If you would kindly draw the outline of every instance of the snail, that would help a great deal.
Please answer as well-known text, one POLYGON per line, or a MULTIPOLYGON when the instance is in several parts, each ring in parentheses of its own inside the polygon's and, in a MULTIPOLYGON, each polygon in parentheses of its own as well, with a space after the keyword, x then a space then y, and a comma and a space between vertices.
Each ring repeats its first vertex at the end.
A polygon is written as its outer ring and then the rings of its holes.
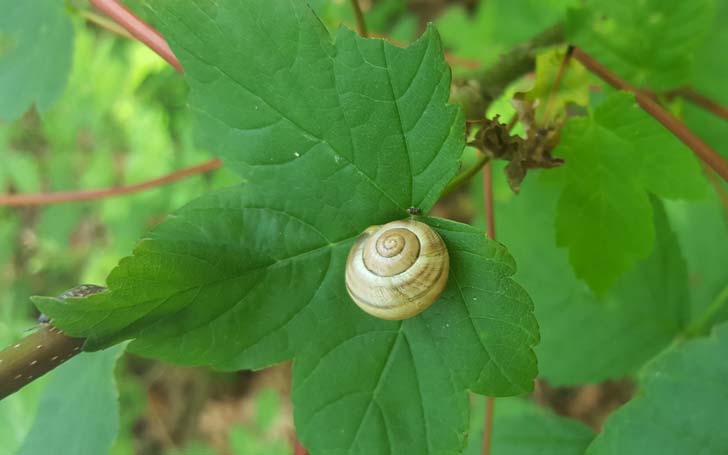
POLYGON ((449 272, 449 256, 444 241, 432 228, 425 224, 414 220, 398 220, 383 225, 371 226, 359 237, 352 247, 347 260, 345 278, 347 290, 353 301, 363 310, 373 316, 389 320, 400 320, 412 317, 425 310, 436 301, 446 286, 449 272))

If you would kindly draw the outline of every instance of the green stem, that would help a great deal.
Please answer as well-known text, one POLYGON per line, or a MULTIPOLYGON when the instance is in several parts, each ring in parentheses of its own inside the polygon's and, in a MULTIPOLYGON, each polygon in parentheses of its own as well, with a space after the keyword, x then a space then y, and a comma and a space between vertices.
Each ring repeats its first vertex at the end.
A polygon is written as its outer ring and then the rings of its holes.
POLYGON ((690 338, 702 335, 715 323, 718 316, 722 311, 728 313, 728 286, 726 286, 716 298, 701 315, 692 322, 684 331, 684 335, 686 338, 690 338))
POLYGON ((445 188, 442 195, 445 196, 451 193, 466 183, 483 168, 484 165, 488 163, 489 157, 480 151, 477 161, 467 169, 454 177, 451 181, 445 188))

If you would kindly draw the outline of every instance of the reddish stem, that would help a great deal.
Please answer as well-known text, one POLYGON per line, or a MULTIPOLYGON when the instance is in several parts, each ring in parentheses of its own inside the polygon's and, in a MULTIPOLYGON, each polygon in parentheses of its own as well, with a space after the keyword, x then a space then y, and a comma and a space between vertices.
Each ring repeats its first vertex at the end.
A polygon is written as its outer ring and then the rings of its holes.
POLYGON ((492 161, 488 161, 483 168, 484 203, 487 223, 487 233, 489 238, 495 241, 495 227, 494 210, 492 176, 492 161))
POLYGON ((706 110, 721 118, 728 120, 728 108, 725 107, 708 98, 689 87, 684 87, 686 88, 679 89, 671 93, 677 95, 706 110))
POLYGON ((181 73, 183 72, 182 66, 161 34, 142 20, 137 16, 116 0, 90 0, 92 5, 107 15, 131 34, 159 55, 181 73))
POLYGON ((309 455, 308 451, 302 446, 301 442, 297 439, 296 438, 294 445, 294 455, 309 455))
POLYGON ((368 36, 366 22, 360 5, 358 0, 351 0, 356 19, 358 31, 361 36, 366 38, 368 36))
POLYGON ((727 221, 728 219, 728 193, 724 188, 722 183, 716 174, 713 170, 704 165, 704 170, 709 181, 711 185, 714 189, 718 197, 723 209, 727 221))
POLYGON ((575 47, 572 56, 582 63, 590 71, 615 88, 632 92, 640 106, 662 124, 684 143, 707 165, 728 182, 728 162, 711 147, 696 135, 679 120, 667 111, 648 94, 640 90, 618 77, 581 49, 575 47))
POLYGON ((548 121, 551 110, 552 110, 555 97, 558 92, 566 70, 571 59, 574 48, 573 46, 569 45, 563 58, 556 77, 549 93, 544 113, 544 118, 548 121))
POLYGON ((24 206, 92 200, 129 194, 138 192, 171 183, 190 176, 215 170, 221 166, 221 160, 213 159, 202 164, 181 169, 161 177, 140 183, 97 190, 79 191, 70 191, 50 193, 30 194, 14 194, 0 195, 0 206, 24 206))
MULTIPOLYGON (((487 224, 487 233, 489 238, 495 241, 495 228, 494 205, 493 190, 492 167, 492 161, 489 161, 483 168, 484 209, 485 209, 487 224)), ((484 423, 483 444, 482 455, 490 455, 490 450, 492 438, 493 415, 494 409, 494 397, 486 397, 486 407, 484 423)))

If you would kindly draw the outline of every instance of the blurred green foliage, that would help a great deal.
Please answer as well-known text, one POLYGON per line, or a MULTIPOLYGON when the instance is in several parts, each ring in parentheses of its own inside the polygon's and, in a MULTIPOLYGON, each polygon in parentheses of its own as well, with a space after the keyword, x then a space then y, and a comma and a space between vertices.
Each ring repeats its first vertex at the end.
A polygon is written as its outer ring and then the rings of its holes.
POLYGON ((36 0, 29 2, 10 0, 0 0, 0 7, 0 95, 0 121, 14 120, 24 113, 34 103, 39 112, 44 112, 52 105, 63 90, 73 54, 73 27, 62 2, 55 0, 36 0))
MULTIPOLYGON (((186 102, 187 86, 177 73, 145 47, 85 22, 73 11, 89 8, 86 0, 68 1, 64 10, 57 1, 32 13, 10 9, 21 2, 0 1, 6 14, 0 20, 0 56, 4 56, 0 68, 0 168, 0 193, 28 193, 102 188, 141 182, 212 158, 210 153, 195 146, 186 102), (53 60, 21 58, 31 47, 56 56, 53 60), (31 26, 42 14, 52 33, 31 26), (36 77, 24 79, 20 70, 32 68, 36 77)), ((496 168, 497 233, 519 263, 518 278, 533 296, 544 339, 537 350, 542 376, 556 384, 576 384, 634 375, 648 359, 681 337, 702 334, 728 317, 728 220, 717 196, 706 182, 706 197, 697 201, 653 202, 657 248, 625 275, 604 295, 596 295, 575 276, 562 249, 556 248, 553 225, 560 173, 530 175, 520 195, 514 196, 496 168)), ((200 195, 239 181, 225 169, 141 193, 89 202, 12 209, 0 206, 0 341, 4 346, 23 336, 35 323, 36 313, 26 297, 33 294, 56 294, 81 282, 103 283, 109 270, 132 249, 137 240, 172 211, 200 195)), ((569 12, 569 34, 634 81, 670 89, 686 81, 725 106, 728 102, 725 87, 726 59, 719 58, 728 44, 728 0, 709 2, 636 2, 662 12, 678 7, 674 15, 645 17, 653 24, 645 41, 640 18, 630 14, 631 5, 602 1, 569 12), (676 25, 691 37, 674 46, 661 44, 664 35, 676 25), (652 54, 654 46, 663 47, 666 53, 652 54), (624 52, 635 57, 625 62, 624 52)), ((458 57, 474 59, 485 65, 497 63, 500 54, 564 19, 568 8, 580 5, 576 0, 484 0, 470 12, 463 2, 452 2, 435 20, 446 47, 458 57)), ((494 452, 503 453, 582 453, 594 435, 581 424, 558 417, 518 398, 497 401, 494 452)), ((277 427, 285 417, 280 394, 266 388, 256 396, 252 420, 233 424, 225 444, 234 454, 283 455, 292 451, 277 427)), ((0 455, 16 454, 33 426, 50 375, 0 402, 0 455)), ((123 455, 136 451, 138 426, 149 406, 146 385, 125 361, 118 374, 121 431, 110 454, 123 455)), ((425 21, 403 0, 381 0, 364 11, 370 31, 406 44, 418 36, 425 21)), ((601 105, 610 92, 573 62, 554 103, 555 119, 561 119, 574 104, 601 105)), ((560 63, 561 50, 546 50, 538 56, 536 78, 516 81, 488 112, 508 118, 515 112, 508 102, 515 92, 534 88, 527 96, 533 99, 547 97, 560 63)), ((721 153, 728 156, 725 122, 692 105, 677 100, 669 107, 721 153)), ((311 0, 312 5, 333 34, 340 24, 356 28, 349 0, 311 0)), ((169 455, 228 454, 194 435, 169 455)), ((483 400, 475 399, 469 453, 479 453, 483 400)), ((145 19, 154 21, 140 0, 124 2, 145 19)), ((473 207, 482 206, 482 186, 475 180, 470 202, 473 207)), ((545 104, 536 106, 539 121, 544 122, 545 104)), ((479 209, 473 223, 485 226, 479 209)), ((458 66, 455 74, 469 73, 458 66)))
MULTIPOLYGON (((75 18, 73 63, 67 80, 59 73, 47 72, 66 86, 53 106, 46 106, 42 118, 33 108, 17 120, 0 124, 0 193, 29 193, 97 189, 140 182, 213 158, 209 153, 196 147, 190 134, 185 84, 176 72, 143 45, 123 39, 75 18)), ((108 272, 145 232, 175 208, 208 191, 235 183, 239 180, 223 169, 213 173, 195 176, 151 191, 114 198, 37 207, 13 208, 0 207, 0 343, 8 344, 24 335, 25 331, 33 327, 36 313, 28 298, 32 294, 56 294, 79 283, 103 283, 108 272)), ((11 454, 23 441, 33 421, 39 397, 48 379, 44 377, 0 403, 0 422, 5 422, 0 431, 0 455, 11 454)), ((122 386, 122 427, 126 429, 116 446, 127 447, 118 453, 131 453, 131 431, 145 407, 144 395, 134 388, 137 379, 125 374, 122 386)))
POLYGON ((568 6, 577 4, 577 0, 491 0, 480 2, 474 13, 470 13, 460 5, 453 5, 435 21, 446 45, 456 56, 475 59, 486 65, 491 65, 498 62, 499 57, 513 46, 527 41, 546 29, 561 22, 568 6))

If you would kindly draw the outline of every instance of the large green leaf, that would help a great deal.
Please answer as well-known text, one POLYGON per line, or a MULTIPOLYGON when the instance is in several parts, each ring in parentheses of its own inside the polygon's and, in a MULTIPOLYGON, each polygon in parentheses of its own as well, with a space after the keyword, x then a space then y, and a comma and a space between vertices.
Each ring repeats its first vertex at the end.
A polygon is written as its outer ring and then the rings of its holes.
POLYGON ((0 51, 0 120, 12 120, 20 116, 34 103, 41 112, 46 111, 61 93, 65 85, 72 59, 73 37, 73 27, 62 2, 55 0, 38 0, 32 1, 0 0, 0 51))
MULTIPOLYGON (((519 265, 516 277, 533 298, 542 338, 537 350, 540 374, 555 386, 594 383, 635 373, 641 366, 673 341, 685 329, 690 308, 687 271, 680 248, 658 200, 652 200, 656 237, 655 246, 648 258, 640 261, 600 298, 575 276, 566 251, 555 246, 553 222, 560 188, 544 180, 553 171, 541 171, 525 181, 522 191, 515 197, 508 188, 503 175, 496 171, 497 237, 507 245, 519 265)), ((478 198, 482 197, 482 185, 477 181, 472 193, 478 207, 478 198)), ((476 221, 476 225, 485 225, 481 215, 476 221)))
POLYGON ((101 352, 81 354, 55 370, 50 378, 41 398, 35 421, 17 455, 53 455, 57 454, 96 455, 107 453, 117 435, 119 423, 117 392, 114 377, 114 369, 117 360, 123 351, 124 346, 120 345, 101 352))
POLYGON ((363 314, 348 298, 343 281, 344 264, 352 241, 326 246, 293 245, 294 238, 303 244, 307 228, 287 216, 258 209, 222 209, 238 191, 231 191, 203 199, 160 226, 108 279, 113 292, 67 305, 49 298, 35 300, 68 333, 91 336, 92 345, 98 333, 137 338, 129 347, 136 352, 186 364, 212 364, 223 369, 258 368, 295 355, 294 400, 300 436, 312 448, 321 448, 322 453, 341 453, 358 448, 379 451, 390 446, 422 453, 456 453, 465 440, 467 424, 466 388, 491 395, 511 395, 529 391, 537 369, 531 347, 539 340, 529 297, 507 277, 514 272, 514 264, 504 249, 473 228, 452 222, 427 218, 446 240, 451 260, 451 280, 439 302, 418 317, 402 322, 382 321, 363 314), (336 425, 341 431, 335 435, 320 432, 320 425, 336 425), (394 428, 407 428, 389 439, 385 433, 394 428), (218 207, 200 205, 218 200, 218 207))
POLYGON ((716 327, 710 337, 697 339, 673 346, 648 364, 640 375, 640 394, 612 415, 606 422, 604 429, 587 451, 589 455, 638 453, 644 455, 699 454, 728 454, 728 434, 725 430, 728 419, 728 388, 725 383, 728 376, 728 324, 716 327))
MULTIPOLYGON (((503 249, 487 239, 476 229, 453 222, 429 219, 447 243, 451 259, 451 277, 447 288, 438 303, 417 317, 401 322, 383 322, 360 316, 358 310, 350 305, 341 306, 347 300, 342 286, 335 287, 336 293, 327 303, 338 316, 329 320, 323 335, 296 358, 293 391, 298 432, 310 448, 322 447, 322 454, 355 453, 392 453, 459 454, 466 437, 468 409, 464 384, 474 392, 500 396, 523 393, 531 389, 532 375, 536 372, 533 354, 528 347, 538 340, 536 322, 530 315, 531 301, 507 276, 514 272, 513 264, 503 249), (333 423, 339 431, 324 433, 320 429, 333 423)), ((343 269, 343 256, 333 268, 343 269)))
POLYGON ((449 96, 450 70, 444 62, 438 36, 432 28, 408 49, 400 49, 380 40, 365 40, 346 28, 339 28, 335 44, 305 3, 292 1, 268 2, 253 0, 245 2, 224 1, 202 7, 191 2, 153 2, 167 37, 183 63, 190 88, 190 104, 196 115, 198 136, 206 147, 221 154, 227 163, 257 188, 245 191, 266 191, 265 206, 303 213, 313 204, 319 205, 318 220, 327 220, 324 234, 337 240, 358 233, 362 221, 390 220, 402 216, 411 205, 428 211, 455 172, 463 141, 463 121, 458 108, 445 104, 449 96), (346 195, 336 192, 345 187, 346 195), (199 32, 190 35, 189 27, 199 32))
POLYGON ((516 268, 505 249, 468 225, 422 217, 442 234, 450 250, 450 282, 440 301, 419 316, 403 322, 382 321, 366 315, 350 301, 344 286, 344 264, 353 241, 367 226, 405 217, 411 205, 428 211, 456 170, 464 141, 462 116, 448 102, 450 78, 435 31, 431 29, 408 49, 399 49, 378 40, 366 40, 340 28, 335 45, 314 15, 302 2, 232 1, 213 2, 153 2, 162 29, 185 68, 200 140, 243 177, 245 184, 200 198, 157 227, 107 278, 110 291, 82 300, 35 299, 37 304, 70 334, 87 337, 87 348, 96 349, 132 337, 131 351, 185 364, 206 364, 225 369, 259 368, 294 357, 294 405, 301 440, 316 454, 386 453, 387 447, 418 454, 459 453, 467 433, 467 389, 498 396, 529 392, 537 367, 532 349, 539 339, 529 296, 509 278, 516 268), (338 431, 320 432, 321 425, 338 431))
POLYGON ((570 261, 577 275, 584 280, 598 293, 604 293, 626 271, 632 268, 635 262, 646 257, 653 249, 655 237, 648 192, 669 198, 689 198, 705 195, 705 185, 697 160, 683 144, 637 106, 632 95, 627 93, 615 93, 594 110, 589 117, 571 119, 564 127, 560 144, 554 154, 566 159, 565 171, 567 182, 558 204, 556 224, 556 236, 558 245, 568 247, 570 261))
POLYGON ((567 22, 567 36, 569 40, 591 54, 603 64, 633 84, 659 90, 675 88, 685 83, 691 78, 696 51, 702 42, 715 14, 713 0, 696 0, 692 1, 672 0, 619 1, 607 0, 593 0, 580 9, 569 10, 567 22))
MULTIPOLYGON (((559 416, 548 410, 540 407, 533 402, 519 397, 496 399, 494 406, 491 453, 501 455, 583 455, 587 447, 594 438, 594 432, 582 423, 571 419, 559 416)), ((473 437, 463 455, 481 455, 485 400, 481 398, 473 399, 473 405, 476 409, 471 427, 473 437)))

